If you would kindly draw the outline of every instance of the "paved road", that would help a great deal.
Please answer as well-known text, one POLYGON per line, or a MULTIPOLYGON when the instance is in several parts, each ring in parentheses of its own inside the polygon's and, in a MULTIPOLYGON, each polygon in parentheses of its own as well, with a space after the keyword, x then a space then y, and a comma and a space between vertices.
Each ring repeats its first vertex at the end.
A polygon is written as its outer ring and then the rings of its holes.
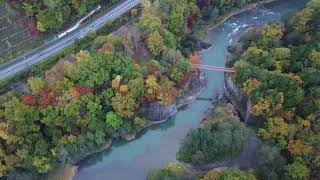
POLYGON ((34 52, 28 53, 22 56, 12 60, 9 62, 0 66, 0 80, 4 79, 17 73, 39 62, 61 50, 74 43, 76 39, 79 39, 85 36, 89 32, 94 29, 102 28, 106 23, 111 21, 122 15, 126 12, 130 10, 137 5, 143 1, 141 0, 125 0, 116 6, 111 10, 110 10, 103 15, 91 22, 81 27, 75 31, 59 39, 54 40, 49 43, 44 45, 40 48, 34 52))

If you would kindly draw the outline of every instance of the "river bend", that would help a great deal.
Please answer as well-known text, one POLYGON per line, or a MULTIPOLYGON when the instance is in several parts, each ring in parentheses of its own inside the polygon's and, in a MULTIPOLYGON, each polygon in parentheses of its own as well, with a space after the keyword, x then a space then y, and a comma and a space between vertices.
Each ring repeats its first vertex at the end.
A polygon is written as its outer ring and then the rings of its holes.
MULTIPOLYGON (((118 142, 113 145, 111 149, 94 155, 83 163, 75 177, 76 180, 144 180, 149 170, 153 168, 159 168, 170 162, 176 162, 175 156, 178 149, 189 130, 198 126, 205 112, 210 106, 212 102, 203 99, 211 99, 214 95, 223 91, 224 77, 223 72, 204 71, 208 77, 208 85, 200 95, 202 100, 197 100, 186 108, 180 111, 172 118, 168 121, 155 127, 151 128, 142 134, 137 139, 130 142, 118 142)), ((202 60, 203 64, 215 66, 224 66, 226 61, 227 47, 238 39, 249 27, 263 25, 270 21, 279 21, 284 14, 302 8, 304 4, 305 0, 279 0, 279 1, 268 4, 232 17, 206 35, 206 40, 214 45, 208 50, 201 52, 202 60)))

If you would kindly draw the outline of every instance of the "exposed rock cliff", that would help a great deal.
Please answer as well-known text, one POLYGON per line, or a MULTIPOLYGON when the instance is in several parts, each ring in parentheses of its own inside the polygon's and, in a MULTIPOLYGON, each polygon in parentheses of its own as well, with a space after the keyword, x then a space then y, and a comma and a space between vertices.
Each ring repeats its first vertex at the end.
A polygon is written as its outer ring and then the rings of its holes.
POLYGON ((165 121, 176 113, 180 107, 190 103, 195 100, 197 95, 200 94, 201 91, 206 84, 207 82, 207 78, 204 73, 199 72, 195 72, 188 83, 184 85, 183 91, 180 96, 175 103, 169 105, 163 106, 161 105, 157 102, 152 102, 143 104, 144 112, 144 116, 145 114, 146 118, 156 123, 159 123, 165 121))
POLYGON ((225 95, 228 99, 235 107, 239 113, 241 117, 246 124, 250 124, 252 123, 251 108, 251 102, 248 96, 242 94, 239 88, 234 82, 231 77, 226 77, 225 80, 224 87, 224 91, 225 95))

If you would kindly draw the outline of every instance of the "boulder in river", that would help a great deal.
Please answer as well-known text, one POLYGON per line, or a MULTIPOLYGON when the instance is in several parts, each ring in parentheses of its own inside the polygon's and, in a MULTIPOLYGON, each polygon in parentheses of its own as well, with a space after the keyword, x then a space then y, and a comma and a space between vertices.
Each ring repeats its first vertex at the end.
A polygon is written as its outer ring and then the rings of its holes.
POLYGON ((198 43, 198 49, 201 50, 205 50, 209 49, 212 45, 210 43, 202 41, 201 41, 199 42, 198 43))

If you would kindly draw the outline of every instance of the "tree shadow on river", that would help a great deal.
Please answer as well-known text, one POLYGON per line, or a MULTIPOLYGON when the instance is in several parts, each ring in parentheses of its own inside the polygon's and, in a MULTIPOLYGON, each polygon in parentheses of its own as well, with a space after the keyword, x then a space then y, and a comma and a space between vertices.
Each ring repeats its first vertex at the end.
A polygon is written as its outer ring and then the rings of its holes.
MULTIPOLYGON (((164 122, 159 124, 155 124, 145 129, 140 132, 138 132, 135 139, 131 141, 127 141, 122 139, 115 139, 113 142, 111 147, 106 150, 90 155, 80 162, 78 165, 80 165, 80 168, 83 167, 94 165, 99 162, 102 162, 104 157, 107 158, 108 158, 108 154, 109 154, 113 151, 118 147, 123 146, 136 140, 142 137, 148 131, 158 130, 161 131, 165 131, 170 128, 175 126, 175 116, 173 116, 168 119, 168 120, 164 122)), ((184 107, 180 110, 182 110, 187 107, 184 107)))

